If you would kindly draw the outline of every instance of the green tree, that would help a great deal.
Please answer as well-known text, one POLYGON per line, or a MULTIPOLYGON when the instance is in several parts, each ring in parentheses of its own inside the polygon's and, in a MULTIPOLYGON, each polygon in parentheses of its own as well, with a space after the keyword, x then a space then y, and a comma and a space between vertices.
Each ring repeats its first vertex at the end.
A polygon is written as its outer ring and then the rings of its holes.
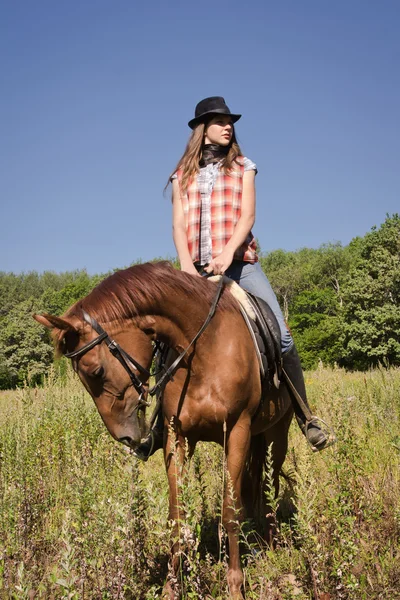
POLYGON ((53 360, 53 348, 47 331, 33 320, 32 314, 38 311, 38 303, 32 298, 20 303, 11 310, 0 331, 0 360, 2 360, 0 370, 3 374, 3 381, 8 383, 8 387, 20 384, 27 380, 33 383, 39 382, 53 360))
POLYGON ((387 362, 394 365, 400 365, 400 217, 395 213, 392 217, 388 216, 380 228, 375 227, 363 238, 362 242, 358 241, 358 255, 342 287, 343 299, 343 324, 344 364, 352 368, 364 369, 380 362, 387 362))
POLYGON ((260 256, 260 263, 262 268, 267 275, 276 294, 286 320, 288 320, 290 304, 298 293, 307 285, 303 272, 300 266, 299 256, 293 252, 288 252, 281 249, 260 256))
POLYGON ((2 347, 0 344, 0 390, 12 388, 13 386, 13 380, 6 363, 6 358, 2 347))
POLYGON ((339 306, 342 305, 341 284, 344 278, 347 274, 350 268, 352 258, 348 247, 344 247, 339 243, 333 244, 324 244, 313 254, 310 269, 310 278, 314 286, 323 289, 331 289, 335 292, 339 306))
POLYGON ((315 367, 320 360, 326 364, 332 364, 342 359, 343 347, 341 340, 341 327, 340 308, 337 295, 332 287, 320 289, 316 287, 311 290, 305 290, 294 299, 291 309, 291 316, 289 322, 304 368, 310 369, 315 367))
POLYGON ((70 282, 61 289, 57 290, 49 289, 44 292, 40 300, 41 305, 43 310, 55 315, 61 315, 71 306, 76 302, 87 295, 101 280, 104 277, 100 275, 94 276, 89 276, 86 271, 82 271, 74 280, 70 282))

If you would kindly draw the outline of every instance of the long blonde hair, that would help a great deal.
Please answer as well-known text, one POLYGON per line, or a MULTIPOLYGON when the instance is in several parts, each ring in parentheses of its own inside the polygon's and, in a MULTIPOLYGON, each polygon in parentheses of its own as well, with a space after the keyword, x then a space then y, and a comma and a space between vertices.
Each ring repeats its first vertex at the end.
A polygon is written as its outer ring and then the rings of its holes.
MULTIPOLYGON (((206 125, 205 123, 199 123, 194 129, 189 139, 185 150, 176 167, 170 176, 166 188, 177 170, 182 170, 181 191, 185 193, 192 179, 199 171, 199 164, 202 155, 203 143, 206 125)), ((226 174, 233 168, 233 164, 238 156, 243 156, 236 138, 234 127, 232 124, 233 132, 228 152, 222 163, 222 168, 226 174)))

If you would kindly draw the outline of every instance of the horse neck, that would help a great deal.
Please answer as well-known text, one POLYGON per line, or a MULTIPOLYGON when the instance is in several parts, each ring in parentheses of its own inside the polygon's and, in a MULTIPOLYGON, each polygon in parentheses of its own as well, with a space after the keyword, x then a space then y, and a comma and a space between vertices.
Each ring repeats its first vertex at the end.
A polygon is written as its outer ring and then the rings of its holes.
POLYGON ((184 346, 192 340, 206 319, 210 308, 205 302, 199 302, 198 299, 189 294, 170 295, 166 294, 159 302, 148 308, 148 314, 142 315, 137 319, 137 324, 142 330, 154 328, 156 336, 172 346, 184 346), (154 326, 151 325, 154 320, 154 326))

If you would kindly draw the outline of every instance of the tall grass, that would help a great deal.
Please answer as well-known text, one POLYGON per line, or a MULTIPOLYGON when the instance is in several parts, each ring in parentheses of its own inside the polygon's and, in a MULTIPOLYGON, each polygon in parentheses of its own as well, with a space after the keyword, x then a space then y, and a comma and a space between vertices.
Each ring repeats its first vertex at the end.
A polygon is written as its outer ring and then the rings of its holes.
MULTIPOLYGON (((44 387, 0 393, 0 599, 159 599, 168 572, 169 528, 167 521, 168 493, 161 452, 142 465, 108 435, 92 402, 74 376, 69 374, 66 381, 51 375, 44 387)), ((338 443, 321 454, 312 454, 295 425, 291 428, 288 458, 283 469, 289 477, 282 480, 281 501, 277 510, 279 527, 276 550, 266 549, 251 532, 251 523, 242 527, 246 599, 400 599, 400 370, 378 370, 363 374, 321 368, 306 375, 311 405, 315 412, 335 427, 338 443)), ((186 509, 186 521, 181 524, 182 568, 180 575, 184 598, 227 598, 225 538, 219 527, 223 472, 222 450, 213 444, 200 444, 187 471, 182 477, 182 502, 186 509)))

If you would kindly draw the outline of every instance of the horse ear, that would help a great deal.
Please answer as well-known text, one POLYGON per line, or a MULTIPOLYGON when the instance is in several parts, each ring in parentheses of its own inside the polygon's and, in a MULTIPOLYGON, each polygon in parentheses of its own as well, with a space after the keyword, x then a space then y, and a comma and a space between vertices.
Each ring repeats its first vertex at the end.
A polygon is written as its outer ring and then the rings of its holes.
POLYGON ((69 322, 59 317, 45 313, 46 314, 34 314, 33 318, 42 325, 47 328, 52 329, 56 328, 61 330, 68 331, 73 331, 77 332, 77 329, 69 322))

